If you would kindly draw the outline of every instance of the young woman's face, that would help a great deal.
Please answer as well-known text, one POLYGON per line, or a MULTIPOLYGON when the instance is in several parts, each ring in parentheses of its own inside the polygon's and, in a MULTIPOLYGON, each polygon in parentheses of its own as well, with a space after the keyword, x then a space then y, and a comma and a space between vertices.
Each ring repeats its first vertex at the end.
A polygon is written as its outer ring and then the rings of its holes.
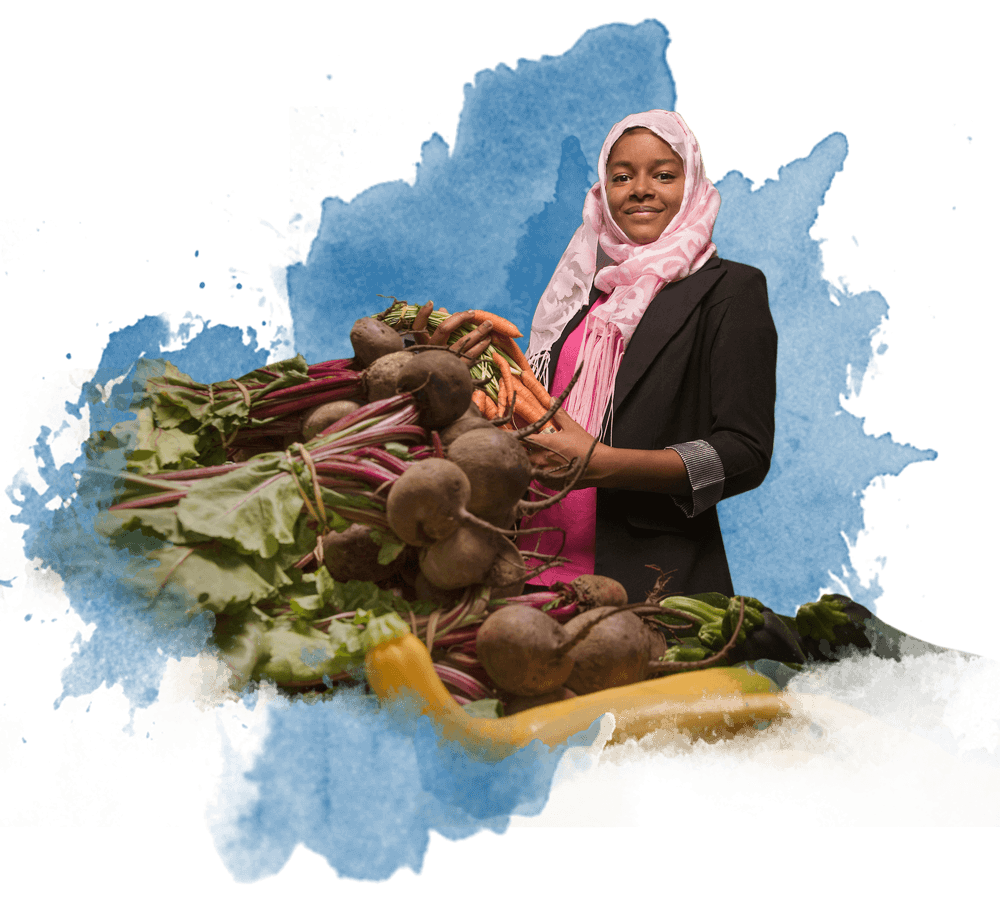
POLYGON ((647 129, 641 128, 623 134, 612 147, 606 170, 606 194, 611 213, 616 223, 632 242, 643 244, 655 241, 679 211, 683 198, 685 178, 681 159, 667 143, 647 129))

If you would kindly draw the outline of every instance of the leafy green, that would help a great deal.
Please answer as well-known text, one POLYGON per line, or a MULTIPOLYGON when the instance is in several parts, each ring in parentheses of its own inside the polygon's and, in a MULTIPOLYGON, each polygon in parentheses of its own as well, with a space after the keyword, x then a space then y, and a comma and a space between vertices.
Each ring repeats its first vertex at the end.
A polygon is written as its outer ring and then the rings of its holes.
POLYGON ((126 575, 133 586, 152 601, 165 589, 181 590, 181 595, 191 602, 190 612, 208 610, 217 613, 227 613, 252 604, 256 604, 277 595, 277 589, 261 577, 235 552, 219 547, 204 546, 199 549, 169 544, 146 553, 146 558, 154 563, 145 561, 130 564, 126 570, 126 575))
POLYGON ((120 432, 129 434, 130 444, 127 460, 129 469, 140 474, 154 474, 167 469, 179 467, 184 464, 197 464, 199 456, 198 434, 186 432, 176 426, 166 427, 155 423, 153 411, 150 407, 141 407, 136 410, 136 419, 115 426, 122 428, 120 432))
MULTIPOLYGON (((232 379, 207 385, 199 383, 165 359, 160 374, 147 379, 145 391, 158 425, 165 428, 177 427, 189 420, 196 420, 198 432, 210 426, 227 437, 248 422, 250 408, 242 390, 232 379)), ((269 392, 309 382, 308 365, 300 355, 250 372, 237 381, 246 388, 252 388, 251 404, 269 392)))
POLYGON ((362 648, 365 653, 379 645, 410 633, 410 629, 394 611, 372 619, 368 624, 362 634, 361 642, 362 648))
POLYGON ((265 652, 254 673, 257 677, 270 678, 279 684, 314 683, 357 667, 363 659, 360 640, 355 628, 352 634, 339 627, 329 635, 302 622, 287 616, 275 621, 264 636, 265 652))
POLYGON ((243 551, 269 558, 277 554, 281 545, 295 544, 297 523, 303 506, 302 496, 293 476, 303 470, 301 463, 290 463, 284 454, 271 453, 222 475, 196 481, 178 506, 178 519, 185 529, 228 541, 243 551))
POLYGON ((483 718, 500 718, 503 714, 503 705, 500 700, 491 698, 484 698, 464 705, 462 709, 468 716, 483 718))
POLYGON ((419 601, 409 602, 387 590, 383 590, 373 583, 367 581, 353 580, 344 583, 333 581, 333 588, 329 604, 340 612, 366 610, 378 615, 393 612, 407 616, 411 611, 415 614, 430 614, 436 607, 433 602, 419 601))
POLYGON ((265 651, 267 626, 264 622, 264 616, 253 607, 240 613, 217 618, 213 635, 219 656, 230 671, 230 686, 235 690, 241 690, 247 683, 265 651))
POLYGON ((405 544, 401 541, 393 536, 392 532, 384 532, 376 528, 372 528, 370 534, 371 538, 380 548, 377 560, 379 564, 386 565, 393 562, 405 548, 405 544))

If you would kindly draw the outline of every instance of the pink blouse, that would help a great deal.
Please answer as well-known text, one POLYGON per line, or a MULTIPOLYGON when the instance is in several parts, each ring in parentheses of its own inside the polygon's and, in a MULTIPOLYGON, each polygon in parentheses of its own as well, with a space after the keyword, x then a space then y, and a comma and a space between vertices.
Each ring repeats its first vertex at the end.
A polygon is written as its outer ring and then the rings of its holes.
MULTIPOLYGON (((569 562, 544 572, 529 580, 530 585, 550 586, 558 582, 570 582, 581 574, 594 574, 596 534, 596 488, 573 490, 556 505, 522 521, 522 528, 556 526, 566 532, 565 545, 560 532, 521 536, 518 540, 520 549, 558 555, 568 558, 569 562)), ((570 381, 575 370, 584 330, 583 321, 567 338, 560 352, 551 388, 552 392, 561 392, 570 381)), ((536 566, 544 561, 529 559, 529 566, 536 566)))

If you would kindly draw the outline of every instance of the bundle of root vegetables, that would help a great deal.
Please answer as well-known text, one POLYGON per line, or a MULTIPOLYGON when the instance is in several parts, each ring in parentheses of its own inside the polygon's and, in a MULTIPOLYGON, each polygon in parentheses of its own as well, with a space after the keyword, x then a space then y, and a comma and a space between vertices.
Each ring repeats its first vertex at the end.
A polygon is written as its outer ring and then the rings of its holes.
POLYGON ((574 460, 540 482, 521 440, 547 425, 562 398, 548 399, 514 341, 518 329, 487 313, 448 314, 395 301, 386 312, 358 320, 351 334, 355 357, 308 366, 301 357, 270 365, 236 379, 203 386, 164 361, 146 367, 144 388, 135 401, 136 418, 89 443, 95 453, 120 449, 128 467, 117 476, 115 500, 99 521, 101 534, 138 556, 131 582, 154 612, 214 613, 214 641, 236 691, 264 678, 291 692, 327 692, 359 678, 365 650, 392 621, 403 621, 430 649, 437 673, 458 701, 494 714, 724 660, 760 611, 740 601, 706 631, 706 617, 669 602, 628 606, 624 590, 612 581, 586 577, 542 592, 524 592, 526 579, 564 559, 530 552, 531 515, 565 496, 585 466, 574 460), (404 346, 416 320, 420 331, 441 328, 442 345, 404 346), (537 481, 557 492, 540 494, 537 481))

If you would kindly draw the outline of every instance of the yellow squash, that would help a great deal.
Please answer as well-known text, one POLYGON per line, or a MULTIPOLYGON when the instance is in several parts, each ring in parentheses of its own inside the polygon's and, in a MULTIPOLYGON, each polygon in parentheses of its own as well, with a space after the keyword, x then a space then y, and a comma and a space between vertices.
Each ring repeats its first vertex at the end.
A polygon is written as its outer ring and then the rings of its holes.
POLYGON ((366 654, 366 675, 371 688, 382 701, 403 697, 415 703, 419 713, 430 717, 440 726, 444 738, 459 742, 471 751, 492 759, 501 758, 538 739, 553 748, 587 728, 608 711, 615 716, 615 728, 611 741, 640 737, 656 729, 668 728, 707 738, 731 735, 743 728, 761 727, 792 712, 787 700, 772 691, 767 678, 738 668, 714 668, 670 675, 549 704, 499 719, 476 718, 466 714, 437 676, 425 644, 409 632, 373 646, 366 654))

